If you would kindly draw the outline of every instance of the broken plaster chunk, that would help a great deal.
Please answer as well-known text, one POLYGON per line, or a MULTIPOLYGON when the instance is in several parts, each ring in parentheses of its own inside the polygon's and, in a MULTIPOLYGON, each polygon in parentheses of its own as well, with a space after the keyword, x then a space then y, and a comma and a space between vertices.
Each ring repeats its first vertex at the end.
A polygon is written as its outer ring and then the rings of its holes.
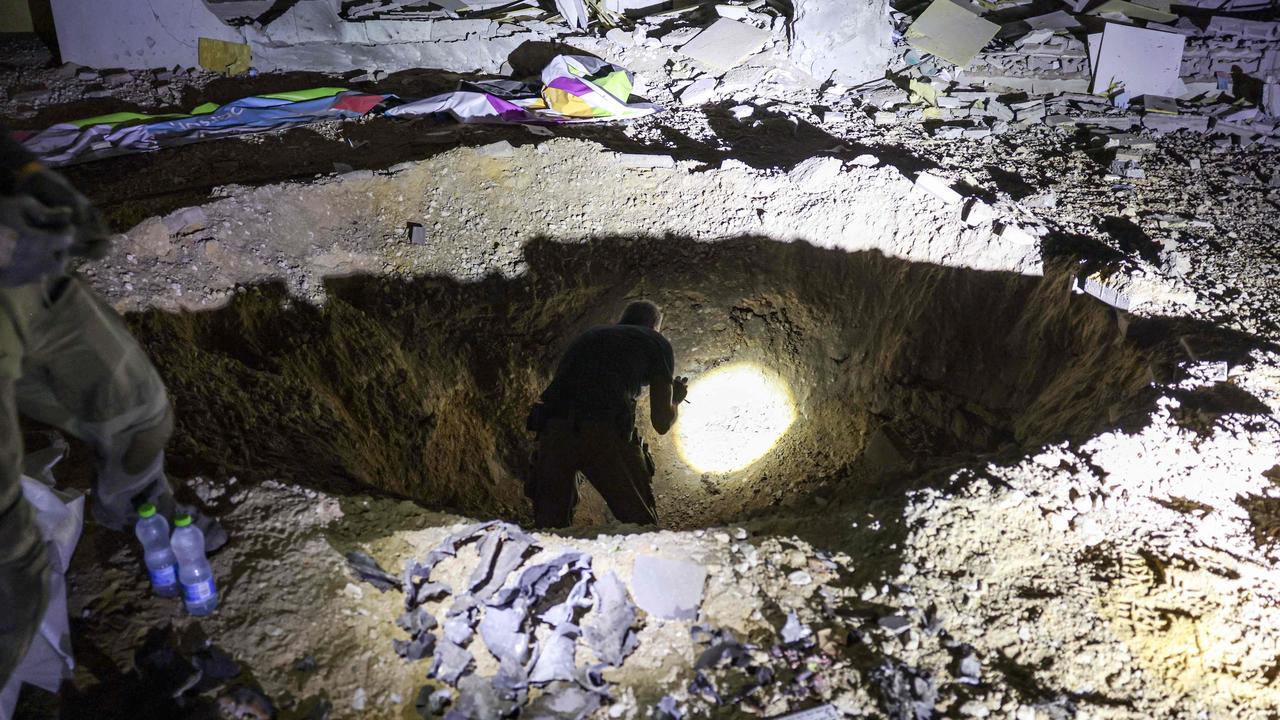
POLYGON ((905 38, 910 46, 934 55, 959 67, 967 67, 982 49, 994 38, 1001 26, 984 19, 952 0, 935 0, 906 31, 905 38))
POLYGON ((842 169, 842 162, 836 157, 816 157, 805 160, 790 171, 789 177, 801 191, 809 193, 819 193, 829 190, 831 184, 839 175, 842 169))
POLYGON ((1096 94, 1107 94, 1118 86, 1122 86, 1129 98, 1144 95, 1176 96, 1181 93, 1177 90, 1186 37, 1182 35, 1109 22, 1102 34, 1100 45, 1096 53, 1092 91, 1096 94))
POLYGON ((962 217, 966 224, 973 226, 981 225, 992 222, 995 218, 995 211, 990 205, 976 198, 971 198, 966 202, 962 217))
POLYGON ((834 2, 830 0, 792 0, 790 56, 791 60, 817 80, 833 79, 850 86, 883 78, 894 54, 893 30, 887 0, 863 0, 859 2, 834 2))
POLYGON ((691 620, 696 618, 702 599, 707 573, 705 568, 699 564, 678 560, 671 560, 650 555, 640 555, 635 558, 632 574, 632 593, 638 606, 651 616, 666 619, 691 620))
POLYGON ((193 233, 203 229, 208 225, 208 219, 203 209, 199 207, 188 207, 173 212, 163 218, 163 224, 171 235, 184 235, 193 233))
POLYGON ((676 160, 670 155, 661 155, 637 153, 617 153, 618 162, 627 168, 636 169, 675 168, 676 160))
POLYGON ((704 104, 710 101, 718 84, 714 78, 703 78, 693 82, 680 93, 680 100, 682 104, 691 106, 704 104))
POLYGON ((1096 277, 1091 276, 1083 279, 1080 286, 1083 291, 1105 303, 1126 312, 1132 304, 1130 298, 1115 288, 1104 283, 1096 277))
POLYGON ((947 180, 926 171, 918 175, 915 186, 933 195, 949 205, 959 204, 963 200, 963 196, 952 188, 947 180))
POLYGON ((513 155, 515 149, 508 140, 502 140, 476 148, 476 152, 483 157, 500 158, 507 158, 513 155))
POLYGON ((721 17, 678 50, 697 61, 720 71, 727 71, 741 64, 749 57, 761 51, 772 37, 770 33, 750 25, 721 17))
POLYGON ((1029 246, 1033 246, 1039 244, 1039 239, 1037 235, 1025 229, 1015 225, 1006 224, 999 229, 998 236, 1003 240, 1020 245, 1029 246))

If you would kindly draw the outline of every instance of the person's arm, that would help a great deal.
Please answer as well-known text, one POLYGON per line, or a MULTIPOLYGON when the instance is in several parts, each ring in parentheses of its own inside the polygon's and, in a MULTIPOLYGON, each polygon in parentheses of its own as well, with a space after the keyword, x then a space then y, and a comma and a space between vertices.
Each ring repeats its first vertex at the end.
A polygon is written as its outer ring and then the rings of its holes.
POLYGON ((666 434, 674 424, 678 416, 678 407, 687 395, 687 378, 676 378, 672 380, 661 380, 650 383, 650 398, 651 422, 655 430, 660 434, 666 434))

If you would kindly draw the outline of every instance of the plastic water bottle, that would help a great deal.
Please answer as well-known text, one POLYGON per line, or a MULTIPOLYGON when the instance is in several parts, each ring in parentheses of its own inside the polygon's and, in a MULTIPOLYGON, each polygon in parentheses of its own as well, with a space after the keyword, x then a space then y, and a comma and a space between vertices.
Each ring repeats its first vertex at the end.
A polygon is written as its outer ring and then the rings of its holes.
POLYGON ((212 568, 205 555, 205 547, 203 534, 193 523, 191 515, 180 515, 175 519, 171 545, 178 562, 178 578, 180 582, 187 611, 193 616, 204 616, 213 612, 217 605, 218 595, 212 568))
POLYGON ((159 597, 174 597, 179 594, 178 569, 176 556, 170 546, 169 525, 164 516, 158 514, 155 506, 149 502, 139 508, 138 513, 139 519, 135 526, 135 533, 144 548, 144 561, 147 568, 153 592, 159 597))

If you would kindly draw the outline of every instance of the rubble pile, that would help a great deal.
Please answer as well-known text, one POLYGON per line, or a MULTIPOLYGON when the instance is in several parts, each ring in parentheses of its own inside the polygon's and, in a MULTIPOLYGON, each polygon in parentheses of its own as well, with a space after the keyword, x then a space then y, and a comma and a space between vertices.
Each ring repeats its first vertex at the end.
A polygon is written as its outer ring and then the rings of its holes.
MULTIPOLYGON (((904 44, 888 77, 848 89, 836 85, 825 90, 832 107, 848 102, 872 114, 877 125, 920 123, 936 138, 980 139, 1036 124, 1108 134, 1147 130, 1156 135, 1184 131, 1211 135, 1220 147, 1280 144, 1280 24, 1197 12, 1195 17, 1114 0, 1080 13, 1029 3, 1001 3, 989 10, 946 0, 938 0, 923 10, 912 5, 893 15, 904 44)), ((1086 5, 1065 3, 1078 10, 1086 5)))

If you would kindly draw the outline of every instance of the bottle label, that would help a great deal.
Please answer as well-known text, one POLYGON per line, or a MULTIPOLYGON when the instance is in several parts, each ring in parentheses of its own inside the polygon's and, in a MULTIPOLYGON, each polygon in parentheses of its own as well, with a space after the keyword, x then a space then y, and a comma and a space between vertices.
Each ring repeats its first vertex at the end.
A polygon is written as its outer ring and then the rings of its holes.
POLYGON ((154 587, 161 588, 166 588, 174 585, 177 581, 177 569, 176 565, 170 565, 159 568, 150 568, 148 571, 151 583, 154 587))
POLYGON ((216 587, 213 579, 209 579, 192 584, 183 584, 184 596, 187 603, 199 603, 207 600, 216 594, 216 587))

